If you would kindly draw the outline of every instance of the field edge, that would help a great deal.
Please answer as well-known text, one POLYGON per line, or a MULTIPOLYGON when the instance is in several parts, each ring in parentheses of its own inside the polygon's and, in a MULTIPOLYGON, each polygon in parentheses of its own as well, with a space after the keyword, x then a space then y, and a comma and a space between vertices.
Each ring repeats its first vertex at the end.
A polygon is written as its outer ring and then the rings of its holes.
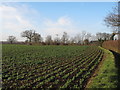
POLYGON ((104 52, 104 57, 102 61, 98 67, 98 68, 90 79, 86 87, 87 88, 117 88, 117 82, 118 84, 117 75, 117 68, 115 66, 114 55, 110 51, 105 49, 101 47, 100 47, 104 52))

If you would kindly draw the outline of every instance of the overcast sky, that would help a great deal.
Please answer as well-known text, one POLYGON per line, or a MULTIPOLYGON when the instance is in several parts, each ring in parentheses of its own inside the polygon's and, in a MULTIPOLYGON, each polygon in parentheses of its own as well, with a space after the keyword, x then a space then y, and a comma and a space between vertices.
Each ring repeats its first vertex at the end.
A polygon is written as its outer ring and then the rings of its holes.
POLYGON ((54 37, 57 33, 60 37, 64 31, 68 33, 71 37, 79 33, 84 30, 93 34, 97 33, 98 32, 110 32, 111 30, 105 26, 103 21, 106 15, 114 9, 111 9, 117 5, 117 3, 113 2, 55 2, 23 2, 25 3, 18 2, 14 2, 10 3, 6 2, 7 3, 3 3, 0 5, 1 21, 2 29, 1 27, 2 32, 0 35, 2 34, 2 38, 0 38, 0 40, 6 40, 10 35, 17 36, 15 37, 19 40, 25 40, 25 38, 22 38, 20 35, 21 32, 25 30, 29 30, 32 29, 41 34, 42 37, 44 37, 48 35, 52 35, 54 37))

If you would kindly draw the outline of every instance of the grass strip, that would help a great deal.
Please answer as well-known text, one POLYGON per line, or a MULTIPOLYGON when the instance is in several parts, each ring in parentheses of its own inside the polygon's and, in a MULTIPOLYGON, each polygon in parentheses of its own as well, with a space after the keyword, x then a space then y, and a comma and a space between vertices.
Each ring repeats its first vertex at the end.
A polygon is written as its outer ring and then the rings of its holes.
POLYGON ((99 66, 98 67, 98 68, 93 76, 88 83, 86 87, 87 88, 117 88, 118 79, 117 81, 118 78, 116 77, 118 77, 117 72, 117 68, 115 66, 114 56, 113 55, 111 51, 110 53, 110 51, 105 49, 101 47, 100 48, 104 51, 104 55, 105 55, 103 60, 99 66))

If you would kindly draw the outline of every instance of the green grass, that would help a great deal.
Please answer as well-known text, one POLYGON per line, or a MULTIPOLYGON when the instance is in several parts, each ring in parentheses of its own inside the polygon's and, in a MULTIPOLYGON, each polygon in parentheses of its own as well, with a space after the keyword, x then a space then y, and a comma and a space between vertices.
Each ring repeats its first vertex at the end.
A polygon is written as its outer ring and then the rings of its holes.
POLYGON ((104 50, 105 54, 105 58, 102 64, 99 69, 99 71, 98 71, 96 76, 91 78, 91 82, 90 83, 87 87, 88 88, 117 88, 117 82, 118 84, 117 75, 117 68, 115 66, 114 56, 113 56, 112 52, 111 52, 107 50, 102 48, 104 50))

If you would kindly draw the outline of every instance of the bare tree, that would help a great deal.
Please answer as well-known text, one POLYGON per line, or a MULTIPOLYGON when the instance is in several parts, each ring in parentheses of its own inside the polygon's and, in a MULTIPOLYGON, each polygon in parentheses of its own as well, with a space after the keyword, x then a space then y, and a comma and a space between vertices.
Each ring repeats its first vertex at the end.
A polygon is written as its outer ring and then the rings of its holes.
POLYGON ((97 34, 96 32, 96 37, 98 40, 102 39, 102 34, 103 33, 99 32, 97 34))
POLYGON ((39 43, 37 42, 42 42, 42 38, 40 34, 39 33, 35 33, 35 31, 34 31, 32 39, 32 42, 39 43))
POLYGON ((68 32, 63 32, 63 35, 61 39, 62 44, 66 44, 68 41, 68 37, 69 37, 67 33, 68 32))
POLYGON ((49 45, 52 44, 52 36, 51 35, 47 35, 45 42, 45 43, 49 45))
POLYGON ((76 44, 81 44, 82 43, 82 39, 83 39, 81 36, 80 32, 79 34, 77 34, 74 38, 76 44))
POLYGON ((7 40, 9 42, 12 44, 14 42, 16 42, 16 37, 14 36, 9 36, 7 40))
POLYGON ((89 33, 86 33, 85 37, 86 41, 90 39, 90 37, 92 37, 91 33, 87 32, 89 33))
POLYGON ((82 31, 81 33, 81 37, 82 45, 84 42, 84 40, 87 33, 86 31, 82 31))
POLYGON ((103 33, 103 39, 106 40, 110 40, 110 39, 112 35, 108 33, 103 33))
POLYGON ((32 30, 25 30, 27 31, 23 31, 21 34, 22 37, 26 37, 29 42, 31 42, 34 35, 34 31, 32 30))
POLYGON ((54 43, 55 45, 59 45, 60 43, 60 39, 58 34, 56 34, 56 37, 54 39, 54 43))
POLYGON ((73 37, 71 37, 69 41, 70 44, 75 44, 75 38, 73 37))
POLYGON ((91 39, 89 40, 93 41, 97 41, 98 40, 96 36, 97 35, 91 35, 91 39))
POLYGON ((97 34, 96 32, 96 37, 99 41, 101 40, 105 41, 103 40, 110 40, 111 36, 111 34, 107 33, 102 33, 98 32, 97 34))
POLYGON ((83 45, 85 40, 86 42, 88 39, 88 42, 92 35, 91 34, 91 33, 84 31, 82 31, 81 34, 81 42, 83 45))
POLYGON ((113 29, 113 33, 117 33, 118 35, 119 40, 120 38, 120 2, 118 2, 118 6, 115 7, 112 13, 111 11, 105 18, 104 21, 107 27, 111 27, 113 29))
POLYGON ((120 27, 120 23, 118 22, 120 22, 119 17, 120 19, 120 16, 118 12, 118 7, 115 7, 112 13, 111 11, 105 18, 104 21, 107 27, 110 27, 114 29, 114 31, 115 33, 118 28, 119 25, 120 27))

